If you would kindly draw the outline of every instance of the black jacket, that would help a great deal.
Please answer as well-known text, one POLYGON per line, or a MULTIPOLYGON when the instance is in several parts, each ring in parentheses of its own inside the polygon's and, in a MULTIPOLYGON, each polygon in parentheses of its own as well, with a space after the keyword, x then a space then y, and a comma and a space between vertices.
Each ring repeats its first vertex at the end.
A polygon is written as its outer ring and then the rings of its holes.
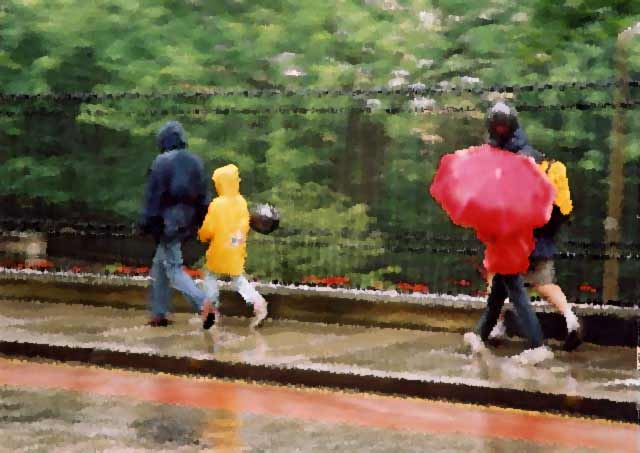
POLYGON ((202 160, 186 150, 186 140, 181 125, 175 122, 169 122, 158 133, 158 145, 162 152, 154 161, 148 174, 140 225, 143 232, 153 235, 156 241, 167 242, 175 240, 183 241, 195 236, 206 214, 209 202, 208 187, 202 160))

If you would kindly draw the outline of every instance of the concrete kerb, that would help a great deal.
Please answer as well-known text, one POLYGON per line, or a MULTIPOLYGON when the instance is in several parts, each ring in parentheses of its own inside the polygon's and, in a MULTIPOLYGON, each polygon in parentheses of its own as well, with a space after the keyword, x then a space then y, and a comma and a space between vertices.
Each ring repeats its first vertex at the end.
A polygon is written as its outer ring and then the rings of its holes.
POLYGON ((329 388, 440 400, 527 410, 551 412, 574 416, 586 416, 631 423, 637 423, 636 403, 632 402, 623 402, 585 397, 571 396, 504 388, 481 387, 464 383, 413 380, 394 377, 353 374, 322 370, 210 360, 203 360, 186 357, 164 356, 81 347, 0 341, 0 354, 10 357, 36 358, 75 363, 86 363, 99 366, 108 366, 117 368, 191 375, 230 379, 238 379, 286 385, 298 385, 321 388, 329 388))

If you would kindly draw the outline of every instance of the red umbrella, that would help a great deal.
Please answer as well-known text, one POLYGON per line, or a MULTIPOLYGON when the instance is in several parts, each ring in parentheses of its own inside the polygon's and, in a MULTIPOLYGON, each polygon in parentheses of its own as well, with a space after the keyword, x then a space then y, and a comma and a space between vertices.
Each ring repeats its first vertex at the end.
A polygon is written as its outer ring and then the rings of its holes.
POLYGON ((544 225, 549 220, 555 196, 555 189, 532 159, 483 144, 443 156, 429 191, 455 224, 476 230, 477 235, 487 246, 485 265, 489 271, 505 274, 525 272, 528 266, 528 257, 535 245, 532 233, 534 228, 544 225))

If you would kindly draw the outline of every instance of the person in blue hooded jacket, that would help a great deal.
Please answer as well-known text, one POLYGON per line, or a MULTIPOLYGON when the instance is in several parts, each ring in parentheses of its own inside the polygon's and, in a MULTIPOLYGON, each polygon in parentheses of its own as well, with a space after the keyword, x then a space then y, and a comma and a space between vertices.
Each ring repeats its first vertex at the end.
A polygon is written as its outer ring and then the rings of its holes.
POLYGON ((195 237, 207 211, 209 201, 208 182, 202 161, 196 156, 188 151, 186 135, 181 124, 175 121, 169 121, 157 133, 157 143, 160 153, 155 159, 148 173, 140 225, 142 232, 153 236, 156 242, 156 249, 150 273, 152 280, 150 299, 152 317, 148 324, 152 326, 166 326, 170 323, 167 317, 172 287, 184 294, 196 311, 201 313, 204 319, 204 329, 211 326, 215 309, 204 293, 183 270, 182 243, 188 239, 195 237))

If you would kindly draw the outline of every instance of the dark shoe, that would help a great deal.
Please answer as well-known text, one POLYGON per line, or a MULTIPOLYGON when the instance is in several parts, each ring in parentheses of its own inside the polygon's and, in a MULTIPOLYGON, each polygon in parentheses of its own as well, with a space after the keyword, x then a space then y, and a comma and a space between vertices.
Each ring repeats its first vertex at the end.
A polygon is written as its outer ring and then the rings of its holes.
POLYGON ((208 330, 215 324, 216 316, 216 309, 213 305, 211 301, 206 300, 203 305, 202 309, 200 313, 202 317, 206 313, 206 317, 203 322, 203 329, 208 330))
POLYGON ((486 345, 491 347, 494 348, 498 348, 504 345, 504 339, 502 338, 493 338, 489 337, 485 342, 486 345))
POLYGON ((203 328, 204 330, 208 330, 215 324, 216 318, 215 313, 208 313, 207 317, 203 323, 203 328))
POLYGON ((164 317, 155 317, 148 321, 147 325, 153 327, 166 327, 174 323, 168 319, 164 317))
POLYGON ((581 345, 583 341, 583 335, 582 328, 578 328, 569 332, 564 342, 563 349, 568 352, 573 351, 581 345))

